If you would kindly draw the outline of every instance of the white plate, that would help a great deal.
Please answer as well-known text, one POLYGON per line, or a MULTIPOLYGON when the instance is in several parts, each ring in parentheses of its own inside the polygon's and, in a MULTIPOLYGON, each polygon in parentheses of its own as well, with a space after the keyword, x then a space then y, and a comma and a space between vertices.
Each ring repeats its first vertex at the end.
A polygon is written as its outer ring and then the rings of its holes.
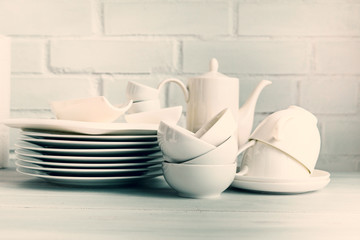
POLYGON ((127 148, 125 147, 132 148, 137 147, 137 148, 141 147, 142 148, 149 148, 158 146, 158 142, 157 141, 149 142, 130 142, 122 141, 124 142, 108 141, 103 142, 99 141, 82 141, 70 140, 48 139, 40 139, 29 137, 20 137, 20 139, 19 140, 31 143, 34 143, 41 146, 45 146, 59 148, 127 148))
POLYGON ((71 134, 53 131, 46 131, 42 130, 40 131, 22 131, 21 133, 26 136, 35 137, 33 138, 58 139, 80 140, 86 140, 88 141, 93 140, 100 141, 98 140, 105 141, 157 141, 157 135, 97 135, 75 134, 71 134))
POLYGON ((234 179, 232 186, 237 188, 255 191, 274 193, 291 194, 309 192, 319 190, 325 187, 330 182, 329 173, 321 170, 314 170, 313 175, 308 179, 304 181, 293 181, 287 182, 285 179, 282 183, 281 181, 272 182, 256 181, 246 180, 246 176, 241 180, 234 179))
POLYGON ((144 168, 127 168, 123 169, 119 168, 107 169, 98 169, 76 168, 67 168, 49 167, 45 167, 34 164, 28 163, 19 160, 15 162, 16 166, 26 169, 36 170, 47 173, 48 172, 55 176, 112 176, 132 176, 136 175, 137 176, 142 175, 149 172, 156 171, 161 169, 161 165, 157 165, 144 168))
POLYGON ((114 157, 106 156, 68 156, 50 155, 23 149, 16 149, 15 152, 18 155, 27 157, 31 157, 39 159, 44 159, 50 161, 71 162, 75 162, 80 163, 78 162, 93 163, 93 162, 100 163, 109 163, 130 162, 145 162, 154 159, 162 157, 161 152, 157 152, 149 155, 139 156, 118 156, 114 157))
POLYGON ((20 156, 22 155, 16 155, 17 159, 23 161, 21 162, 31 163, 42 166, 60 167, 69 168, 98 168, 96 169, 105 168, 134 168, 150 166, 162 163, 164 159, 160 158, 143 162, 121 163, 82 163, 54 162, 46 161, 30 157, 20 156))
POLYGON ((107 177, 80 177, 58 176, 53 176, 40 171, 39 171, 18 167, 16 170, 20 173, 31 176, 40 178, 45 180, 49 182, 63 185, 76 186, 85 186, 89 187, 100 186, 111 186, 122 185, 131 183, 136 182, 150 178, 156 177, 162 175, 162 171, 157 171, 139 176, 129 176, 107 177))
POLYGON ((155 135, 158 128, 158 124, 141 124, 119 123, 106 123, 86 122, 66 120, 50 119, 41 119, 23 118, 18 119, 8 119, 4 121, 4 124, 10 127, 15 128, 25 129, 40 130, 46 130, 68 132, 94 135, 107 134, 141 135, 139 134, 155 135))
POLYGON ((36 151, 46 154, 51 154, 65 156, 63 155, 72 156, 133 156, 153 153, 157 152, 161 149, 159 147, 147 148, 122 148, 100 149, 69 149, 53 148, 49 148, 43 147, 38 145, 25 142, 19 142, 14 145, 18 148, 36 151))

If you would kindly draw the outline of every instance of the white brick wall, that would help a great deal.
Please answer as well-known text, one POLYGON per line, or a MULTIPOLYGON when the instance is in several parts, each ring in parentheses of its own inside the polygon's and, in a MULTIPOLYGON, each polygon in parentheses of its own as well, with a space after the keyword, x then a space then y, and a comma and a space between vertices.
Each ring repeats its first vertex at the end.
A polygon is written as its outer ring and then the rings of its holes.
MULTIPOLYGON (((49 100, 104 95, 112 102, 119 103, 125 101, 124 93, 127 81, 135 80, 155 87, 164 78, 175 77, 184 81, 208 70, 208 60, 213 57, 219 58, 221 72, 240 79, 240 104, 244 102, 252 90, 261 79, 273 80, 273 84, 265 89, 260 97, 256 110, 255 125, 270 113, 287 107, 292 104, 297 104, 310 110, 319 118, 322 140, 321 154, 317 167, 332 171, 360 171, 360 19, 360 2, 356 0, 255 0, 188 0, 184 1, 138 0, 0 0, 0 34, 13 36, 12 61, 12 117, 50 117, 49 100)), ((168 93, 162 95, 163 103, 169 105, 184 104, 182 93, 176 86, 170 85, 168 93)), ((17 135, 16 131, 12 131, 12 143, 17 135)))

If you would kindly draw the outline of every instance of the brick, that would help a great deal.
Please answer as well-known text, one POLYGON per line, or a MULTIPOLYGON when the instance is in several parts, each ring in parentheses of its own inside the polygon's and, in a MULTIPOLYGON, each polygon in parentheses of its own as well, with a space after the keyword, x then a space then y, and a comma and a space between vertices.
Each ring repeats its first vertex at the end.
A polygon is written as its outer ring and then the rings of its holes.
POLYGON ((312 112, 319 113, 339 114, 350 113, 356 113, 357 109, 358 95, 358 81, 351 79, 346 79, 346 77, 339 78, 319 77, 308 80, 300 82, 300 105, 312 112))
POLYGON ((359 65, 360 59, 360 41, 334 41, 330 42, 320 42, 316 44, 316 73, 335 74, 360 74, 360 69, 359 65))
POLYGON ((344 120, 340 121, 328 121, 324 122, 323 127, 324 132, 322 138, 323 143, 322 144, 322 153, 327 154, 335 154, 339 155, 344 154, 349 154, 347 155, 355 154, 359 155, 360 153, 359 142, 360 144, 360 121, 347 121, 344 120))
POLYGON ((241 107, 249 97, 258 84, 262 79, 266 79, 272 81, 272 84, 264 88, 259 97, 255 110, 257 113, 265 112, 269 113, 284 109, 291 105, 297 105, 297 84, 298 80, 297 78, 281 77, 268 77, 262 78, 256 77, 258 78, 252 78, 246 79, 240 78, 240 98, 239 103, 241 107))
POLYGON ((15 35, 90 35, 92 31, 91 6, 89 1, 85 0, 79 0, 75 1, 63 0, 52 1, 44 0, 34 0, 30 1, 24 0, 4 0, 0 2, 0 32, 4 34, 15 35))
POLYGON ((44 57, 44 49, 45 47, 43 41, 23 40, 12 40, 12 60, 11 65, 13 73, 39 73, 43 72, 43 68, 45 64, 44 57))
POLYGON ((307 43, 299 41, 261 41, 256 40, 252 41, 210 41, 206 42, 194 41, 185 41, 183 44, 183 72, 207 72, 210 59, 214 57, 218 59, 219 63, 219 71, 226 73, 245 73, 262 74, 266 73, 271 74, 299 74, 308 72, 309 66, 309 58, 308 60, 309 47, 307 43))
POLYGON ((95 72, 130 73, 147 73, 158 70, 168 70, 172 68, 173 64, 173 46, 172 42, 166 41, 129 41, 107 40, 60 40, 51 42, 51 66, 55 71, 76 72, 95 72))
POLYGON ((289 35, 334 36, 342 35, 347 36, 360 35, 360 19, 359 14, 360 8, 360 4, 332 3, 321 4, 303 3, 287 3, 282 3, 242 4, 239 5, 238 32, 241 35, 289 35))
POLYGON ((105 3, 104 10, 105 33, 110 35, 135 34, 173 34, 177 35, 186 34, 206 35, 223 34, 229 34, 229 29, 230 9, 227 2, 152 2, 150 3, 142 2, 128 3, 105 3))
POLYGON ((38 78, 17 77, 12 79, 11 100, 11 109, 50 109, 50 101, 63 100, 94 96, 97 94, 96 85, 91 79, 81 78, 60 77, 38 78))

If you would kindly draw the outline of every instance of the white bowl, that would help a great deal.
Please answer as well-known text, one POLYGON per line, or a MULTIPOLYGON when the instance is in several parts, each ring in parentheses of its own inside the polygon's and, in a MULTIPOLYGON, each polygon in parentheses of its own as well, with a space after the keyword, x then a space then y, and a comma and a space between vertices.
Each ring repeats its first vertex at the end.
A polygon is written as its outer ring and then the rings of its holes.
POLYGON ((195 136, 207 142, 216 146, 218 146, 222 143, 232 135, 233 135, 236 129, 236 123, 234 118, 230 110, 231 109, 226 108, 217 114, 211 119, 202 126, 195 134, 195 136))
POLYGON ((237 140, 236 136, 231 136, 221 144, 213 150, 206 153, 198 157, 188 160, 190 161, 185 161, 183 164, 207 165, 215 165, 230 164, 234 163, 237 159, 237 150, 238 152, 237 146, 238 148, 237 140))
POLYGON ((256 141, 254 145, 246 150, 241 163, 239 175, 244 176, 261 178, 278 179, 305 179, 310 177, 310 173, 308 169, 302 164, 291 156, 272 146, 262 142, 256 141))
POLYGON ((158 133, 157 133, 159 145, 163 154, 165 159, 168 161, 179 163, 189 160, 215 149, 215 146, 203 141, 204 140, 199 139, 191 132, 173 123, 161 121, 159 126, 158 133))
POLYGON ((178 164, 163 162, 163 169, 164 177, 169 186, 176 190, 179 196, 194 198, 212 198, 219 197, 222 192, 228 188, 234 179, 236 171, 236 163, 224 165, 200 165, 178 164))
POLYGON ((155 99, 153 100, 149 100, 134 102, 127 112, 129 114, 151 111, 158 110, 160 109, 160 101, 159 99, 155 99))
POLYGON ((127 97, 129 100, 133 100, 134 102, 139 101, 149 100, 158 99, 159 97, 159 90, 137 82, 131 81, 129 81, 127 85, 126 93, 127 97))
POLYGON ((132 104, 132 99, 124 106, 117 107, 112 105, 104 96, 98 96, 92 97, 79 99, 75 99, 62 101, 57 101, 51 102, 51 108, 57 119, 78 121, 93 122, 112 122, 121 116, 130 108, 132 104))
POLYGON ((182 114, 182 106, 177 106, 175 107, 163 108, 156 110, 144 112, 135 113, 131 114, 125 114, 125 120, 129 123, 143 123, 158 124, 162 121, 172 122, 177 123, 179 120, 182 114))
POLYGON ((268 144, 288 154, 306 166, 310 172, 313 172, 315 166, 319 155, 321 142, 320 135, 317 125, 317 118, 310 112, 298 106, 291 106, 287 109, 283 110, 274 113, 270 115, 261 122, 254 131, 249 138, 250 139, 258 140, 268 144))

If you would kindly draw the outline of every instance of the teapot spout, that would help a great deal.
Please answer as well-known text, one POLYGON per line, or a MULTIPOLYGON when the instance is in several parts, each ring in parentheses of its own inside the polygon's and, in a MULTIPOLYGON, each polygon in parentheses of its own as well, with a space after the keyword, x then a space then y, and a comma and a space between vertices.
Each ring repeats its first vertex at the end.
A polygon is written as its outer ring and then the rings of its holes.
POLYGON ((238 111, 238 145, 241 146, 247 142, 251 132, 253 124, 255 108, 258 98, 260 94, 264 87, 265 87, 273 82, 266 80, 262 80, 257 86, 254 90, 251 95, 243 105, 238 111))

